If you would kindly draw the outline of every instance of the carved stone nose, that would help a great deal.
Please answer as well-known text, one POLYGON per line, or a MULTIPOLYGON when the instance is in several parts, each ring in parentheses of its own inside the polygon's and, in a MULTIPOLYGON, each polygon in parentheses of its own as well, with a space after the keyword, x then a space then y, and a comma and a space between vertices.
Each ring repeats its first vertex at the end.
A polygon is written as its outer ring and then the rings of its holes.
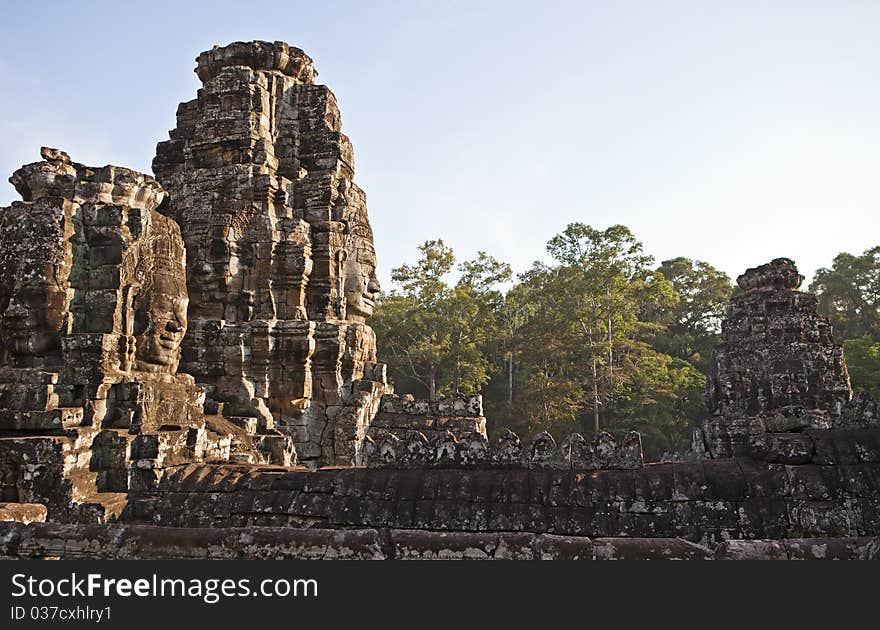
POLYGON ((176 320, 169 320, 165 325, 166 330, 173 333, 177 333, 183 330, 182 325, 176 320))

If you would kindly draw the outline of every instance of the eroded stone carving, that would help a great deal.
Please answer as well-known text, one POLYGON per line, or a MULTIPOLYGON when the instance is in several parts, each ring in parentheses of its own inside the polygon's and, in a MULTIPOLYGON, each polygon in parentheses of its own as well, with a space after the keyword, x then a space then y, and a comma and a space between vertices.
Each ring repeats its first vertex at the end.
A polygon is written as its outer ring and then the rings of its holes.
POLYGON ((199 54, 196 71, 204 84, 197 98, 178 107, 178 125, 167 142, 159 143, 153 169, 170 194, 170 203, 162 210, 179 222, 186 243, 191 332, 183 341, 182 369, 208 385, 210 396, 228 416, 253 417, 263 430, 277 429, 295 440, 300 458, 308 464, 357 464, 366 431, 382 394, 388 392, 383 369, 377 368, 374 333, 365 323, 373 310, 378 291, 375 249, 363 192, 354 182, 352 144, 341 131, 341 119, 334 95, 324 86, 316 85, 313 62, 303 51, 280 42, 239 42, 199 54))
POLYGON ((844 408, 843 412, 839 418, 833 418, 832 423, 835 428, 875 428, 880 427, 880 404, 867 392, 859 392, 854 394, 852 399, 844 408))
POLYGON ((402 436, 411 431, 418 431, 430 439, 450 433, 459 439, 476 434, 486 438, 486 420, 483 414, 481 395, 445 397, 432 401, 417 399, 409 394, 386 394, 381 397, 380 405, 374 413, 366 434, 373 436, 391 432, 402 436))
POLYGON ((363 323, 372 314, 381 288, 376 275, 376 255, 373 235, 366 213, 365 201, 361 194, 356 203, 345 205, 352 208, 346 215, 347 235, 344 252, 343 279, 347 318, 352 321, 363 323))
POLYGON ((579 434, 571 434, 559 446, 551 435, 545 432, 536 436, 524 447, 519 437, 514 432, 506 431, 491 445, 481 433, 473 432, 456 435, 449 431, 436 433, 430 440, 420 431, 409 431, 401 439, 397 434, 377 432, 365 440, 365 462, 368 467, 411 468, 462 468, 473 469, 512 468, 578 470, 638 469, 644 466, 640 434, 630 431, 621 441, 608 433, 601 433, 589 443, 579 434))
POLYGON ((792 260, 781 258, 747 271, 736 280, 743 292, 732 298, 723 327, 723 342, 715 349, 707 387, 708 404, 714 415, 705 424, 702 438, 713 458, 748 453, 750 436, 766 431, 776 432, 828 427, 842 412, 852 393, 841 346, 833 341, 830 323, 817 313, 817 297, 797 290, 803 280, 792 260))
POLYGON ((0 315, 0 347, 8 363, 17 367, 60 367, 60 334, 65 321, 69 301, 67 291, 70 269, 66 250, 70 248, 65 238, 64 209, 44 203, 32 207, 14 205, 0 215, 0 315))
MULTIPOLYGON (((18 500, 44 500, 56 516, 68 509, 73 520, 103 519, 125 507, 124 493, 135 487, 144 492, 156 487, 165 466, 175 462, 231 459, 232 434, 215 421, 210 431, 203 411, 204 393, 189 375, 177 374, 181 342, 188 327, 184 245, 177 224, 156 211, 166 194, 153 178, 118 166, 90 167, 72 161, 62 150, 43 148, 43 161, 23 166, 10 179, 24 199, 0 210, 0 336, 4 340, 0 371, 0 429, 8 436, 0 439, 0 457, 13 473, 7 483, 15 485, 18 500), (153 440, 155 447, 144 449, 145 440, 153 440)), ((237 450, 257 462, 263 460, 251 442, 239 441, 237 450)))
POLYGON ((180 359, 180 347, 187 328, 188 295, 182 262, 185 258, 182 240, 170 237, 175 233, 168 218, 162 217, 167 224, 160 233, 164 234, 151 240, 146 246, 135 271, 136 290, 133 302, 134 314, 133 330, 136 341, 136 369, 151 372, 170 374, 176 373, 180 359))

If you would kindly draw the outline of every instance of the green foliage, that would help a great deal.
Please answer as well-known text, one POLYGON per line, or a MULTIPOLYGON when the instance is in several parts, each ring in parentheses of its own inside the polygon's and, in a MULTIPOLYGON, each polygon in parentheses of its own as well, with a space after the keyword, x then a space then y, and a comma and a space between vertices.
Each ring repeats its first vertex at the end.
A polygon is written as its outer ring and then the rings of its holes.
POLYGON ((867 250, 860 256, 842 253, 835 257, 831 268, 822 268, 817 271, 809 289, 818 295, 820 311, 830 317, 837 339, 853 339, 867 335, 880 342, 880 245, 867 250))
MULTIPOLYGON (((707 263, 680 257, 664 261, 657 267, 628 228, 618 225, 602 230, 574 222, 547 243, 550 263, 536 263, 505 292, 500 289, 511 281, 511 268, 481 251, 475 259, 457 264, 452 250, 439 239, 422 244, 418 262, 393 269, 393 279, 398 288, 383 296, 371 322, 377 333, 380 353, 398 390, 430 396, 482 392, 491 431, 506 427, 528 436, 547 429, 559 437, 571 432, 640 430, 647 459, 658 459, 664 452, 687 449, 691 428, 706 414, 703 395, 712 349, 720 340, 720 323, 734 289, 728 276, 707 263), (455 270, 460 273, 457 282, 449 281, 455 270)), ((860 256, 838 254, 831 269, 820 269, 811 288, 819 294, 821 308, 830 315, 844 347, 854 388, 880 394, 880 253, 880 246, 860 256)))
POLYGON ((380 356, 388 362, 392 381, 399 384, 415 385, 414 389, 433 399, 441 395, 477 393, 489 377, 492 366, 487 356, 486 348, 498 334, 497 307, 504 300, 496 285, 509 279, 511 272, 508 266, 481 252, 476 260, 461 263, 462 277, 456 285, 450 285, 447 278, 453 268, 455 260, 452 250, 439 240, 425 242, 420 248, 420 258, 415 265, 403 265, 393 270, 392 278, 401 288, 382 297, 371 323, 377 334, 380 356))
POLYGON ((520 277, 520 284, 509 295, 508 306, 518 305, 515 311, 521 315, 514 338, 510 340, 511 363, 517 366, 517 378, 513 384, 512 405, 530 428, 593 431, 600 427, 602 413, 611 413, 618 400, 626 399, 644 378, 645 361, 653 352, 641 337, 656 325, 640 318, 640 312, 649 304, 656 309, 671 306, 673 299, 672 285, 650 269, 654 261, 642 252, 642 245, 626 227, 617 225, 602 231, 575 222, 548 243, 547 250, 557 263, 552 265, 538 263, 520 277))
POLYGON ((452 270, 454 263, 454 253, 442 240, 433 240, 425 243, 419 247, 421 256, 415 265, 402 265, 392 270, 392 280, 400 286, 402 295, 410 298, 429 308, 438 302, 449 288, 444 278, 452 270))
POLYGON ((843 345, 846 360, 853 388, 856 391, 865 391, 869 393, 876 399, 880 400, 880 342, 876 342, 870 336, 866 335, 858 338, 846 340, 843 345))
POLYGON ((843 343, 846 362, 854 390, 867 392, 880 400, 880 246, 876 246, 857 256, 846 252, 838 254, 834 259, 831 267, 818 269, 809 288, 818 295, 820 312, 828 316, 834 328, 835 339, 843 343))
POLYGON ((704 392, 706 381, 705 375, 687 361, 650 350, 641 357, 637 357, 639 377, 627 391, 621 393, 615 400, 608 424, 611 430, 638 430, 642 435, 643 447, 647 460, 657 461, 666 451, 686 450, 689 444, 692 428, 705 413, 704 392))
POLYGON ((656 350, 689 362, 704 372, 708 369, 712 349, 720 340, 720 327, 727 304, 733 292, 733 287, 728 276, 707 263, 680 257, 664 261, 656 270, 672 283, 675 299, 673 305, 644 315, 652 321, 662 324, 662 328, 657 331, 652 340, 652 344, 656 350))

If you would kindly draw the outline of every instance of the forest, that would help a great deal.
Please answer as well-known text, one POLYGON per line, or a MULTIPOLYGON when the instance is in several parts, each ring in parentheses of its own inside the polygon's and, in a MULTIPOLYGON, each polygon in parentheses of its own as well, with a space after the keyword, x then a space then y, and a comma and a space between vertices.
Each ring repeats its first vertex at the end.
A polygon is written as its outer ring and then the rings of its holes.
MULTIPOLYGON (((575 430, 588 436, 600 430, 614 433, 632 430, 640 431, 647 460, 688 449, 692 429, 707 413, 703 393, 714 347, 719 341, 727 302, 737 289, 730 277, 707 262, 679 257, 657 263, 627 226, 615 225, 603 230, 573 222, 546 244, 549 262, 537 262, 515 278, 509 265, 481 251, 474 260, 459 261, 442 239, 422 243, 417 261, 392 269, 393 289, 383 293, 370 322, 377 334, 379 358, 388 364, 389 377, 397 390, 431 398, 456 394, 482 393, 490 437, 507 428, 527 437, 546 430, 558 438, 575 430)), ((839 253, 827 268, 818 269, 807 289, 818 296, 820 312, 831 319, 836 342, 843 344, 853 389, 880 396, 880 249, 877 245, 861 254, 839 253)))

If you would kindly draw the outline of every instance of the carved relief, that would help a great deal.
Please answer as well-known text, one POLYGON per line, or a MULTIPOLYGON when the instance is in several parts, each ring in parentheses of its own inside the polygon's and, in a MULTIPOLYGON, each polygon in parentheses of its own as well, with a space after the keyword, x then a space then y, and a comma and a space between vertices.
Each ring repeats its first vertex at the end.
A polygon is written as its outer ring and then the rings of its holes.
POLYGON ((197 58, 197 72, 204 85, 195 100, 181 105, 172 139, 159 144, 152 167, 171 198, 161 210, 178 221, 186 244, 191 335, 184 337, 180 368, 210 386, 210 396, 229 412, 246 408, 296 441, 299 457, 310 464, 353 463, 379 397, 387 391, 383 370, 373 369, 369 376, 383 376, 378 388, 367 396, 354 393, 367 365, 375 365, 375 337, 365 322, 373 311, 380 287, 376 275, 376 254, 363 191, 355 185, 351 143, 341 131, 341 120, 334 95, 324 86, 313 84, 317 73, 305 52, 280 42, 238 42, 203 53, 197 58))
POLYGON ((714 415, 706 422, 698 442, 704 440, 712 457, 748 454, 750 437, 758 433, 799 430, 807 428, 828 428, 833 420, 840 416, 852 393, 842 347, 834 342, 829 321, 817 312, 818 303, 815 295, 798 291, 803 279, 791 259, 781 258, 749 270, 736 279, 743 292, 732 298, 722 329, 722 343, 715 348, 707 386, 707 401, 714 415))
MULTIPOLYGON (((166 195, 154 178, 116 166, 90 167, 73 162, 62 150, 43 148, 43 161, 22 167, 10 178, 24 199, 0 210, 0 431, 14 432, 17 437, 0 440, 0 460, 9 461, 18 499, 49 503, 51 517, 78 520, 104 519, 126 506, 115 494, 135 489, 144 494, 156 488, 166 465, 212 457, 227 460, 233 455, 232 436, 236 436, 235 456, 259 463, 267 458, 247 435, 217 419, 207 423, 203 408, 204 392, 190 376, 176 373, 187 328, 187 296, 183 239, 175 222, 155 211, 166 195), (51 474, 32 470, 34 465, 49 467, 51 474), (156 444, 145 451, 136 444, 156 444)), ((285 452, 285 447, 273 444, 274 451, 285 452)))
POLYGON ((165 230, 156 230, 167 235, 151 239, 141 247, 141 256, 134 274, 137 285, 133 303, 134 313, 133 331, 136 341, 136 369, 145 371, 172 374, 176 373, 180 359, 180 347, 187 329, 187 312, 189 301, 186 287, 185 270, 185 254, 181 240, 169 236, 176 233, 170 229, 171 220, 160 216, 155 219, 165 230))
POLYGON ((15 367, 39 367, 56 368, 60 366, 61 356, 60 335, 67 319, 71 245, 65 237, 69 237, 72 207, 65 204, 53 204, 45 201, 34 204, 15 203, 0 214, 0 349, 0 358, 5 354, 7 363, 15 367))

